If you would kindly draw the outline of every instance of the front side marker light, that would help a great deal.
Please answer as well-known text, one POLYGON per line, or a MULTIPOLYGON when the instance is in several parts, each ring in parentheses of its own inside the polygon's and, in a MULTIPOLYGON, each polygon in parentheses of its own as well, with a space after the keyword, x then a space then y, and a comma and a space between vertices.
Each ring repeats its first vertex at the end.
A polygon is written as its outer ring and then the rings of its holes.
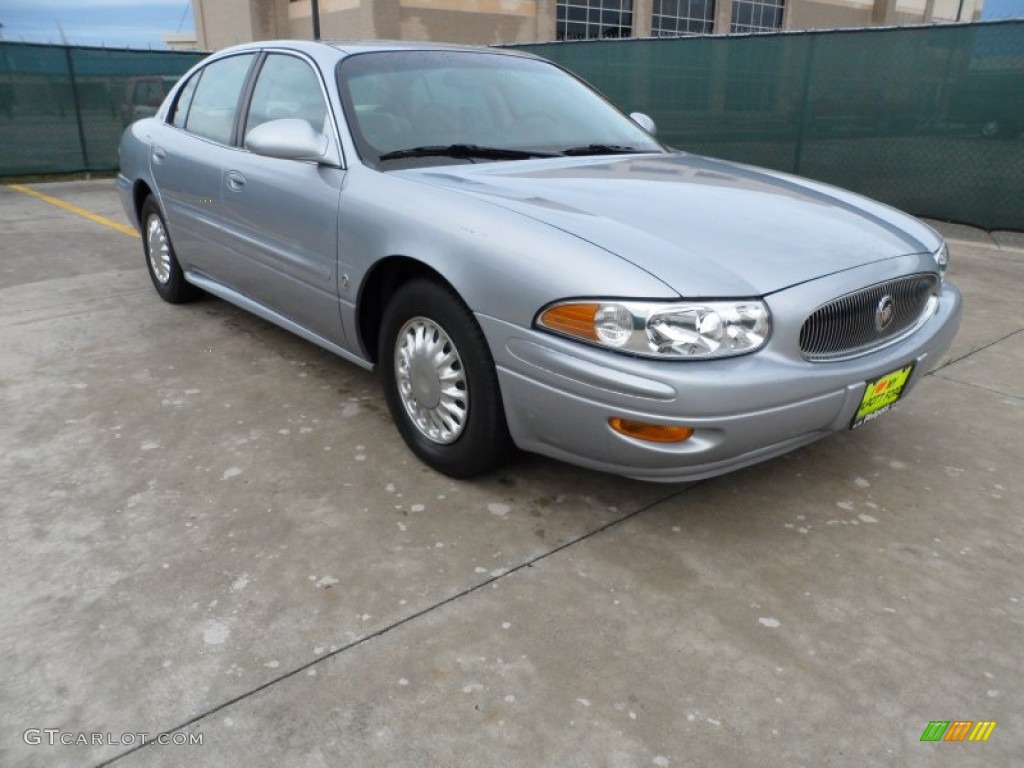
POLYGON ((600 306, 598 303, 568 303, 555 306, 542 313, 540 320, 543 325, 553 330, 559 331, 568 335, 596 342, 601 342, 596 326, 595 319, 600 306))
POLYGON ((935 261, 939 271, 940 279, 944 279, 949 263, 948 245, 944 241, 940 248, 934 255, 935 261))
POLYGON ((629 437, 650 442, 663 443, 681 443, 693 436, 694 430, 688 427, 654 424, 633 420, 614 417, 608 420, 609 425, 614 431, 629 437))

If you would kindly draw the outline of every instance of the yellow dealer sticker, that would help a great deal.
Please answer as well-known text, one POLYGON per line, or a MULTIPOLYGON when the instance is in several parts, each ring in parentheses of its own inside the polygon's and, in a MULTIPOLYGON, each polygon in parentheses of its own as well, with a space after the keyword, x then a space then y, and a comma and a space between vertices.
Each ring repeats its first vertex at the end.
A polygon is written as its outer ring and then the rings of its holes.
POLYGON ((850 429, 855 429, 891 409, 896 402, 900 399, 913 370, 915 364, 911 364, 905 367, 887 374, 874 380, 868 381, 859 407, 850 425, 850 429))

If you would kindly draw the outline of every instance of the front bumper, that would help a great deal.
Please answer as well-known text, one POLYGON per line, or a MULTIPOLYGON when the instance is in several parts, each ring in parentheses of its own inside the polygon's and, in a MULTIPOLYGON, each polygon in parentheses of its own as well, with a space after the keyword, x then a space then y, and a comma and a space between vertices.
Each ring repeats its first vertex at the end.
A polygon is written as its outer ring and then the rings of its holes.
MULTIPOLYGON (((494 355, 510 431, 518 447, 590 468, 639 479, 666 482, 690 481, 725 473, 793 450, 848 426, 862 399, 866 382, 914 362, 916 366, 904 392, 909 391, 936 364, 952 342, 959 326, 962 299, 955 286, 945 283, 936 313, 911 335, 894 344, 850 361, 807 363, 795 348, 798 323, 776 325, 770 344, 755 354, 727 359, 700 361, 640 359, 597 349, 539 331, 526 329, 483 315, 477 315, 494 355), (693 427, 695 435, 681 444, 655 444, 620 435, 609 427, 608 419, 615 416, 639 421, 693 427)), ((834 277, 790 289, 768 299, 777 318, 805 316, 793 308, 818 306, 821 293, 839 295, 838 287, 845 281, 834 277)))

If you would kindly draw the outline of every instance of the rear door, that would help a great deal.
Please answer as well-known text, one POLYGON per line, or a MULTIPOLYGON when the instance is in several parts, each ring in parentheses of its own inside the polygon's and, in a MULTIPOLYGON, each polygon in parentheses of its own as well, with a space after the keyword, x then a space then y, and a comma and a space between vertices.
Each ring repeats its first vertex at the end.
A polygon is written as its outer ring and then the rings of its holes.
POLYGON ((176 253, 185 270, 197 269, 222 281, 230 282, 229 265, 221 221, 223 197, 222 190, 224 168, 240 150, 232 146, 238 109, 249 71, 256 59, 255 52, 216 60, 193 74, 180 92, 165 124, 154 131, 150 148, 150 165, 176 253))

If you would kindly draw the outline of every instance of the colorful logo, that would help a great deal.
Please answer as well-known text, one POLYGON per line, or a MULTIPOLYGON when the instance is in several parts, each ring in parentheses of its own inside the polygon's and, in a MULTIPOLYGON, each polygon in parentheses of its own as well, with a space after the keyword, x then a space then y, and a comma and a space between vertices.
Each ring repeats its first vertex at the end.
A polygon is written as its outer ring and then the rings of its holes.
POLYGON ((952 742, 975 741, 983 742, 988 740, 996 725, 997 721, 930 721, 919 741, 929 741, 927 742, 944 741, 952 742))

